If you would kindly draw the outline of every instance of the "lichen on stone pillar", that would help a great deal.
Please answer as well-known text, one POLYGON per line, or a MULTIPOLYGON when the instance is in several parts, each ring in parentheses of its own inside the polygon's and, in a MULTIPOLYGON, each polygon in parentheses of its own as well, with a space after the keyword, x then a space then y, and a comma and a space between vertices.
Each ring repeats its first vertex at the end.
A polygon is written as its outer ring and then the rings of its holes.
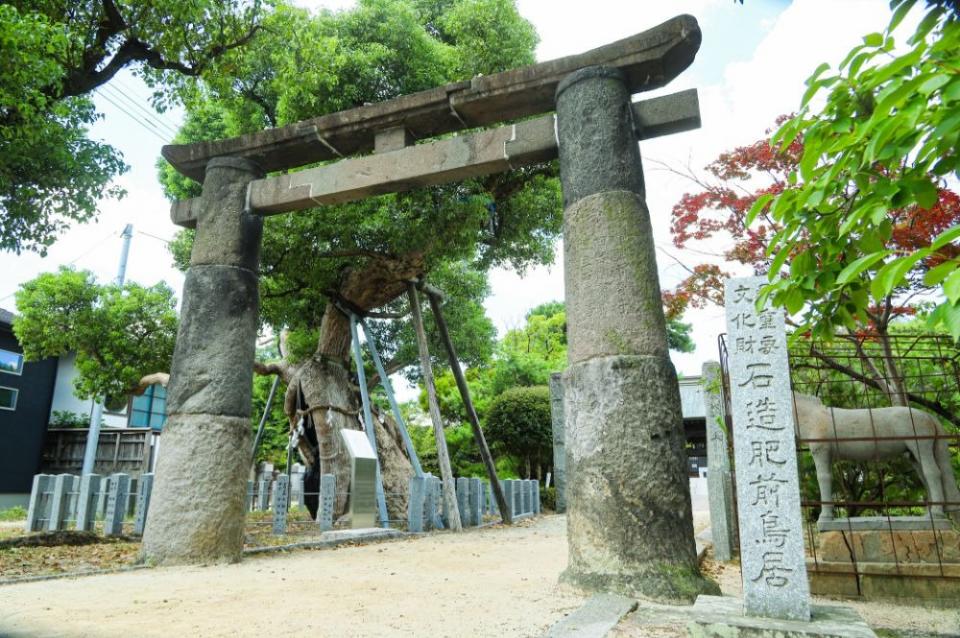
POLYGON ((653 240, 637 138, 630 110, 630 95, 619 70, 592 66, 573 73, 557 86, 557 108, 561 177, 564 193, 564 253, 569 366, 564 375, 564 397, 569 565, 561 580, 592 591, 609 591, 666 602, 692 602, 699 593, 719 593, 715 584, 700 575, 696 557, 677 375, 669 358, 653 240))

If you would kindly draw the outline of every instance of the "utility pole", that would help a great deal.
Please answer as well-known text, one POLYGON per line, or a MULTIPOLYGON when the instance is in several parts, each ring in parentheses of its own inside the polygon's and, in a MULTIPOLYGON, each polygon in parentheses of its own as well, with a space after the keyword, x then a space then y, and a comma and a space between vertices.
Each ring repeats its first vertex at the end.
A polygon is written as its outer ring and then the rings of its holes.
MULTIPOLYGON (((104 406, 103 404, 104 398, 100 397, 93 402, 82 468, 81 476, 94 472, 95 459, 99 441, 100 427, 104 406)), ((132 237, 133 228, 132 224, 127 224, 121 235, 123 241, 116 283, 119 287, 124 284, 130 244, 132 237)))

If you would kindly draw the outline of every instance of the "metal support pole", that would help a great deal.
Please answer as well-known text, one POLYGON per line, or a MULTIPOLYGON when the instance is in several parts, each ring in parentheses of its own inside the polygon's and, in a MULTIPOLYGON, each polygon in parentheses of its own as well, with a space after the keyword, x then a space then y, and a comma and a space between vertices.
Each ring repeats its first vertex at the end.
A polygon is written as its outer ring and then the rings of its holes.
POLYGON ((449 363, 454 376, 467 413, 469 422, 498 505, 504 523, 508 524, 512 523, 511 511, 506 506, 506 502, 497 473, 495 464, 481 428, 478 417, 471 399, 468 386, 451 339, 441 310, 439 293, 431 287, 425 286, 424 290, 427 295, 442 340, 448 355, 449 363))
POLYGON ((402 438, 416 476, 423 477, 424 473, 406 426, 405 421, 400 411, 391 383, 384 367, 374 338, 365 320, 360 317, 360 323, 363 329, 366 342, 375 366, 380 377, 382 386, 386 393, 394 418, 401 433, 402 438))
POLYGON ((265 426, 272 404, 272 402, 280 381, 280 376, 276 375, 273 381, 258 428, 252 448, 251 460, 251 464, 255 466, 256 458, 265 430, 265 426))
POLYGON ((376 491, 378 508, 381 527, 389 527, 389 519, 387 514, 376 436, 372 416, 370 400, 367 388, 365 373, 357 328, 357 318, 355 314, 349 313, 352 341, 352 348, 357 370, 358 384, 360 388, 365 429, 372 449, 376 457, 376 491))

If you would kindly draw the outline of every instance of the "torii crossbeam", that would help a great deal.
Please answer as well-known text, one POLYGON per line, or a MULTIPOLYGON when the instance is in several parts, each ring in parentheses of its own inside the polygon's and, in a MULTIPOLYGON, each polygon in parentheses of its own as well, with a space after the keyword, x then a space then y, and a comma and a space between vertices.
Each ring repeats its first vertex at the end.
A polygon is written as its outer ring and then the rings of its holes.
POLYGON ((258 315, 257 273, 263 216, 321 206, 343 202, 504 171, 559 157, 563 190, 569 369, 564 373, 570 565, 563 578, 588 589, 611 590, 670 601, 686 599, 711 588, 698 573, 683 450, 683 433, 676 373, 669 359, 638 141, 700 126, 695 90, 632 104, 631 95, 665 86, 692 63, 702 39, 696 19, 684 14, 644 32, 591 51, 226 140, 164 147, 163 154, 182 174, 204 182, 202 197, 173 204, 173 222, 197 228, 168 391, 168 420, 143 547, 144 558, 154 562, 204 562, 239 559, 242 546, 243 498, 249 450, 250 389, 258 315), (204 477, 190 476, 198 455, 210 460, 204 477))

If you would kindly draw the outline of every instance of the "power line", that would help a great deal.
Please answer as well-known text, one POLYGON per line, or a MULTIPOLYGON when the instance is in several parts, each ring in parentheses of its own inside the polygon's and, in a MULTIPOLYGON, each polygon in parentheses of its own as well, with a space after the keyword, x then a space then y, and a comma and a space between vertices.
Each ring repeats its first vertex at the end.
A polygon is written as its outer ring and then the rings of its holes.
MULTIPOLYGON (((106 240, 118 235, 118 231, 112 231, 96 242, 89 248, 78 256, 62 265, 68 266, 73 265, 78 261, 89 255, 101 246, 106 240)), ((0 302, 1 302, 13 297, 17 291, 0 298, 0 302)))
POLYGON ((98 87, 105 91, 109 91, 114 98, 124 102, 127 107, 133 109, 135 113, 147 119, 151 124, 156 126, 162 132, 171 136, 175 136, 177 132, 176 128, 168 123, 156 113, 142 104, 119 88, 108 84, 98 87))
POLYGON ((153 239, 158 240, 168 245, 172 243, 170 240, 138 230, 137 234, 143 235, 153 239))
POLYGON ((169 136, 161 133, 151 124, 130 112, 105 92, 101 90, 103 87, 98 87, 95 91, 108 102, 152 134, 159 138, 163 142, 169 142, 169 136))

